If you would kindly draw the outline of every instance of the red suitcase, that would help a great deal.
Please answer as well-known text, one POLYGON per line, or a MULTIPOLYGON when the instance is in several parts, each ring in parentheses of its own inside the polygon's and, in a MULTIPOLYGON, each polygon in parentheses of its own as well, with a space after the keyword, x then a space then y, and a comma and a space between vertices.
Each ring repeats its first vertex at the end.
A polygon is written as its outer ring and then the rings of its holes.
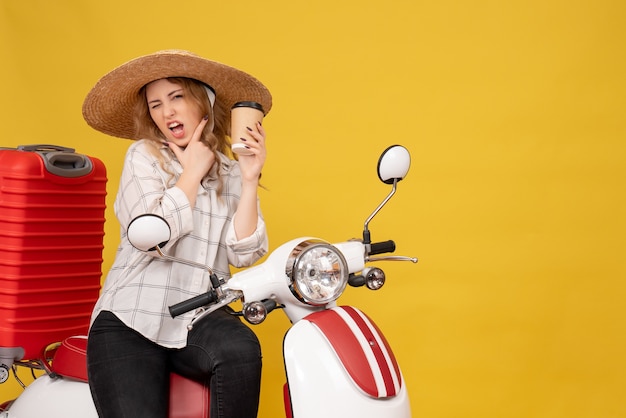
POLYGON ((75 153, 73 149, 49 145, 34 145, 0 150, 0 362, 6 366, 12 364, 11 359, 38 359, 46 346, 72 335, 85 334, 88 329, 90 315, 100 290, 105 214, 106 170, 102 162, 95 158, 75 153))

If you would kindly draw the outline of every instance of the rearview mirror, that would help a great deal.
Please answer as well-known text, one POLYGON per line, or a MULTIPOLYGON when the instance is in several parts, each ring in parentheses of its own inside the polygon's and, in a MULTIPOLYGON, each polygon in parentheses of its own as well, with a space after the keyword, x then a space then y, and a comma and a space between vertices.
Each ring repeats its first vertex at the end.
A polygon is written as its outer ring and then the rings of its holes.
POLYGON ((171 231, 168 223, 161 216, 149 214, 139 216, 132 220, 127 229, 127 236, 132 246, 142 251, 146 252, 156 250, 157 247, 161 248, 167 244, 171 237, 171 231))
POLYGON ((392 184, 401 180, 406 176, 410 167, 410 155, 407 149, 400 145, 395 145, 386 149, 379 158, 378 165, 378 177, 386 184, 392 184))

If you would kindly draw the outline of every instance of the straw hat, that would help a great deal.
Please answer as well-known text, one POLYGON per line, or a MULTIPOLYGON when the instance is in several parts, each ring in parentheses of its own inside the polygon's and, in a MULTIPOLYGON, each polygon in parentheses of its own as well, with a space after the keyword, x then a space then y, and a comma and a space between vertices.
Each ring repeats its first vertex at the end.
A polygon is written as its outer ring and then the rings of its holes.
POLYGON ((145 85, 153 81, 168 77, 184 77, 198 80, 212 87, 216 94, 216 101, 221 103, 223 109, 230 110, 235 103, 241 101, 254 101, 261 104, 267 115, 272 105, 272 98, 268 89, 259 81, 250 75, 232 67, 200 57, 190 52, 181 50, 166 50, 136 58, 116 68, 102 77, 86 96, 82 110, 84 119, 93 128, 106 134, 122 138, 135 139, 133 112, 135 101, 139 99, 139 90, 145 85))

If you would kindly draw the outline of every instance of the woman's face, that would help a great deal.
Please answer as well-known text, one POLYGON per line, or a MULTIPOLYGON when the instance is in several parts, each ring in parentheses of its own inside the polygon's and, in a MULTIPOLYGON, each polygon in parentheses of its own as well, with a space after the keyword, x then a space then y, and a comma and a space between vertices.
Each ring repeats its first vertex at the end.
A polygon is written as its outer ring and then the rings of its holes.
POLYGON ((166 79, 161 79, 149 83, 146 87, 146 99, 150 115, 152 119, 168 141, 172 142, 181 147, 186 147, 190 140, 194 131, 204 115, 199 107, 184 90, 182 86, 173 83, 166 79))

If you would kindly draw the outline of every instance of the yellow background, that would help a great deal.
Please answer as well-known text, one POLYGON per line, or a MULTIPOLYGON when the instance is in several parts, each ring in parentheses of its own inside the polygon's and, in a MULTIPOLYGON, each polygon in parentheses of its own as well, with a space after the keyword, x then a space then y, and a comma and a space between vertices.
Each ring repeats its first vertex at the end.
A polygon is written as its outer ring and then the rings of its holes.
MULTIPOLYGON (((109 172, 105 272, 112 262, 119 231, 111 209, 124 152, 130 142, 108 137, 90 129, 81 118, 82 99, 99 77, 125 60, 161 49, 183 48, 253 73, 273 91, 275 105, 265 122, 269 155, 263 178, 268 190, 261 192, 272 248, 292 237, 314 234, 334 242, 360 236, 363 222, 388 191, 375 176, 378 154, 390 144, 403 143, 412 152, 412 169, 393 200, 370 225, 374 240, 394 239, 401 255, 419 256, 420 264, 384 263, 389 283, 380 291, 352 290, 341 300, 366 310, 385 332, 403 368, 415 417, 626 417, 626 353, 624 297, 626 293, 625 189, 626 5, 622 0, 396 1, 206 1, 115 0, 97 1, 0 0, 0 146, 40 143, 64 145, 104 160, 109 172)), ((265 361, 260 417, 281 416, 282 362, 279 349, 288 323, 280 312, 256 329, 263 344, 265 361)), ((0 387, 2 401, 18 392, 13 380, 0 387)))

